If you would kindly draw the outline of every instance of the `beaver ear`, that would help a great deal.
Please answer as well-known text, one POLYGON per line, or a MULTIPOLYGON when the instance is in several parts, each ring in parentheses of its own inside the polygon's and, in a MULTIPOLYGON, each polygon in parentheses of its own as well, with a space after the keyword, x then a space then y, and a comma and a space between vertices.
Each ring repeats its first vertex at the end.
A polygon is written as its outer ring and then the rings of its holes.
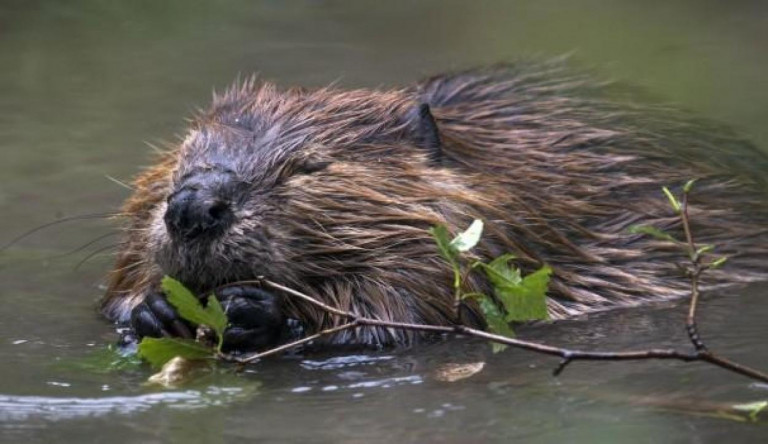
POLYGON ((423 103, 409 113, 409 125, 418 145, 428 151, 430 161, 438 165, 442 163, 443 154, 442 149, 442 145, 437 124, 432 114, 428 104, 423 103))

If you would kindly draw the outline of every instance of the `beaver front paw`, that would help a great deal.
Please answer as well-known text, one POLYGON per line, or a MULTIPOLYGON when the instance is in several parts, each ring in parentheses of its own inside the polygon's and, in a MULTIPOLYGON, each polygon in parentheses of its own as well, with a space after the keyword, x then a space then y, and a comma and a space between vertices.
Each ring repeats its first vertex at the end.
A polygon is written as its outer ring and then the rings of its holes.
POLYGON ((277 344, 283 338, 286 325, 288 324, 279 305, 279 298, 271 293, 259 288, 251 286, 231 286, 221 288, 214 293, 220 302, 229 320, 229 327, 225 330, 223 347, 224 351, 246 351, 266 349, 277 344))
POLYGON ((159 292, 152 292, 146 296, 144 300, 132 310, 130 320, 131 326, 139 338, 146 337, 168 337, 172 336, 177 337, 190 338, 194 337, 192 326, 181 318, 176 311, 170 304, 163 293, 159 292))
MULTIPOLYGON (((264 350, 279 343, 291 341, 302 335, 303 328, 297 321, 285 318, 279 306, 279 298, 271 293, 256 287, 248 286, 228 286, 215 291, 215 296, 220 302, 230 323, 224 333, 223 352, 264 350)), ((195 326, 181 318, 162 292, 152 292, 138 305, 131 312, 130 325, 137 338, 150 337, 172 337, 195 338, 195 326)), ((136 341, 130 331, 122 335, 136 341)))

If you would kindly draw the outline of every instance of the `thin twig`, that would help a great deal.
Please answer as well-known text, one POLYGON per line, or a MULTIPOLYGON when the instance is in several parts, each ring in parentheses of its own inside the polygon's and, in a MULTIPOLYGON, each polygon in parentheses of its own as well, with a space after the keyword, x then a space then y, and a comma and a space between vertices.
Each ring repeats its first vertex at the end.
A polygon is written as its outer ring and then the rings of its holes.
POLYGON ((258 353, 248 355, 244 357, 239 357, 225 356, 225 360, 232 360, 238 363, 243 364, 249 363, 260 359, 310 342, 321 337, 337 333, 358 326, 358 321, 353 321, 348 323, 320 331, 314 334, 292 342, 258 353))
POLYGON ((687 244, 690 249, 691 260, 695 262, 695 256, 699 256, 696 252, 696 246, 693 235, 690 225, 688 198, 688 191, 684 189, 683 194, 683 200, 680 213, 687 244))
POLYGON ((691 263, 691 267, 685 271, 690 279, 691 293, 688 315, 686 321, 686 331, 689 338, 694 347, 698 351, 706 351, 707 349, 698 332, 698 327, 696 319, 696 312, 700 295, 699 282, 702 272, 707 268, 702 265, 701 256, 697 250, 690 224, 689 209, 688 189, 684 187, 683 194, 683 199, 680 214, 685 235, 691 263))
POLYGON ((458 281, 458 285, 455 285, 454 301, 453 306, 455 321, 456 324, 460 325, 464 323, 462 317, 461 307, 462 295, 462 287, 467 280, 472 268, 467 266, 465 270, 458 281))
POLYGON ((691 352, 684 352, 673 349, 653 349, 615 352, 609 351, 597 351, 573 350, 499 335, 461 325, 446 326, 393 322, 361 317, 351 312, 332 307, 307 295, 264 278, 261 283, 267 287, 285 291, 323 309, 332 308, 331 313, 351 319, 353 321, 321 331, 303 340, 296 341, 246 358, 249 362, 325 336, 361 326, 373 326, 440 333, 455 333, 484 339, 514 347, 563 358, 554 372, 555 376, 560 373, 573 361, 582 360, 605 361, 640 360, 653 359, 678 360, 686 362, 703 361, 745 376, 768 383, 768 375, 759 371, 717 356, 706 350, 698 350, 691 352))
POLYGON ((315 305, 327 312, 342 316, 355 317, 355 315, 351 313, 331 306, 321 302, 307 295, 295 290, 277 283, 262 278, 259 282, 261 282, 275 289, 281 290, 287 293, 302 299, 315 305))

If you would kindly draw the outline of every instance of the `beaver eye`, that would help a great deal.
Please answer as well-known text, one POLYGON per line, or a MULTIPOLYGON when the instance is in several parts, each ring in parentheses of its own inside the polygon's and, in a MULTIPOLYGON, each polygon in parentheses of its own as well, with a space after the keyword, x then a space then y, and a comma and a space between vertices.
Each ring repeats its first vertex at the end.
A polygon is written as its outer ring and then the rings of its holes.
POLYGON ((289 179, 298 175, 309 175, 326 169, 332 162, 323 161, 305 160, 304 159, 300 161, 290 162, 281 169, 276 182, 277 184, 281 184, 289 179))
POLYGON ((312 174, 321 171, 325 169, 329 166, 331 162, 325 161, 309 161, 305 162, 302 162, 295 167, 293 174, 312 174))

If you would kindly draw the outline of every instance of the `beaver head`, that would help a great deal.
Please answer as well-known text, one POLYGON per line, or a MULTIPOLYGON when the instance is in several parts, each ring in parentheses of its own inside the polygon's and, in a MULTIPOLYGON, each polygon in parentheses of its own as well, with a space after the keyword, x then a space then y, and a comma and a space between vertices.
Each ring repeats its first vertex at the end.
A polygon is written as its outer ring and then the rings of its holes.
MULTIPOLYGON (((425 189, 435 187, 440 153, 439 136, 428 106, 420 104, 403 91, 375 93, 368 91, 332 92, 326 89, 309 92, 301 89, 278 91, 274 86, 250 81, 215 98, 212 109, 197 119, 177 152, 166 197, 152 212, 147 248, 165 274, 173 275, 200 292, 228 282, 266 276, 290 283, 378 268, 389 268, 406 258, 418 262, 414 250, 402 252, 425 241, 425 229, 440 219, 429 202, 438 195, 425 189)), ((452 179, 442 178, 439 187, 450 188, 452 179)))

